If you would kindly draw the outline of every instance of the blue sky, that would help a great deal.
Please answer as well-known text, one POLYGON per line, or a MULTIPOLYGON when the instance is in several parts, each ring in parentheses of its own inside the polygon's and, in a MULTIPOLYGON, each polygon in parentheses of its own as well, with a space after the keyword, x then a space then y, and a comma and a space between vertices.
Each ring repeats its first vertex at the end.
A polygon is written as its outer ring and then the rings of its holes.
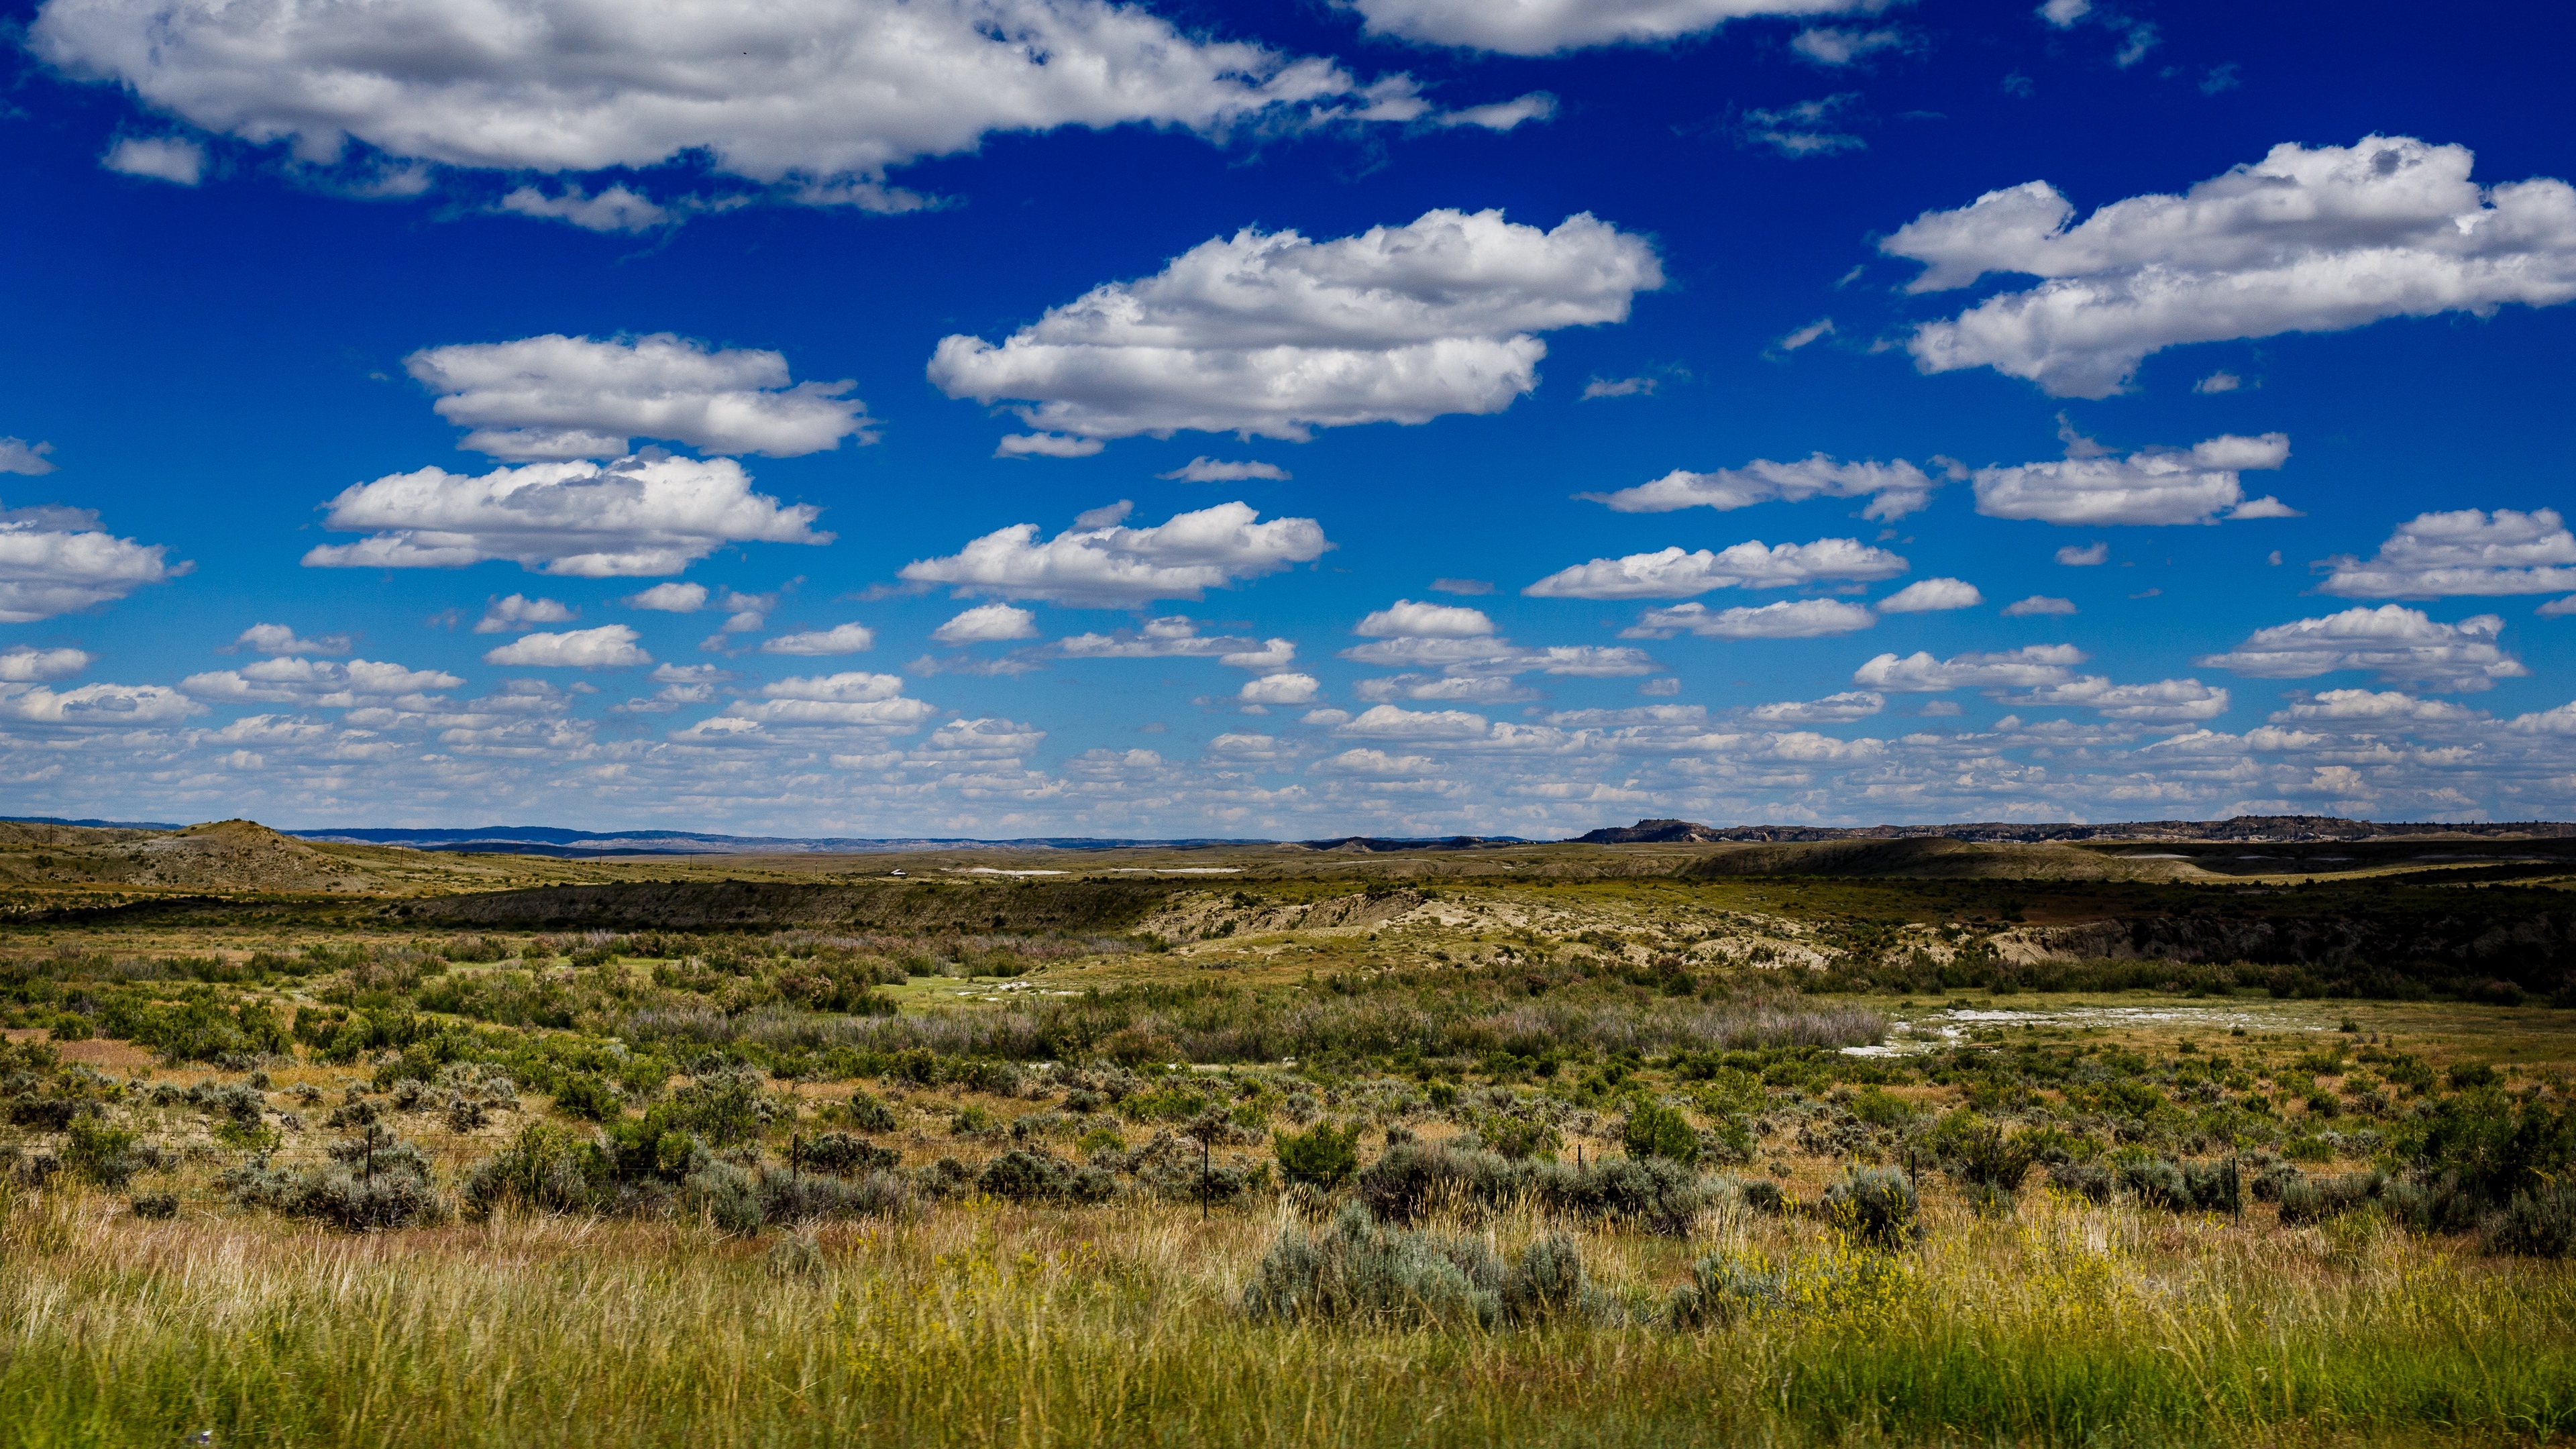
POLYGON ((0 776, 10 813, 323 825, 532 823, 854 834, 1561 834, 1654 814, 1724 821, 2111 820, 2294 811, 2395 818, 2568 818, 2576 808, 2576 564, 2563 436, 2576 326, 2576 104, 2553 71, 2567 22, 2527 7, 1851 4, 1820 0, 1370 0, 1263 7, 820 0, 750 7, 54 0, 7 10, 10 337, 0 368, 0 776))

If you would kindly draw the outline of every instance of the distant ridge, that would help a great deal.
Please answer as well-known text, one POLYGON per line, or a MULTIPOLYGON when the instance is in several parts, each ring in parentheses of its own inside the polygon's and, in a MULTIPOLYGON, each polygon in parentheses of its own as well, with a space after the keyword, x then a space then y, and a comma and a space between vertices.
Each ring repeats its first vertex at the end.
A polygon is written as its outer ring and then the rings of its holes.
POLYGON ((2241 816, 2222 821, 2159 821, 2098 824, 1993 822, 1916 826, 1828 827, 1769 825, 1718 827, 1677 819, 1646 819, 1633 826, 1598 829, 1574 838, 1573 843, 1606 844, 1729 843, 1787 843, 1850 840, 1943 839, 1988 843, 2124 841, 2281 843, 2303 841, 2348 841, 2441 835, 2487 838, 2576 838, 2576 824, 2561 822, 2455 823, 2385 823, 2319 816, 2241 816))
POLYGON ((640 855, 882 853, 928 850, 1098 850, 1145 847, 1186 848, 1272 845, 1273 841, 1208 838, 1128 839, 1077 837, 1040 837, 1005 839, 943 838, 765 837, 662 830, 594 832, 548 827, 484 827, 459 829, 357 828, 282 832, 307 841, 392 846, 455 853, 500 853, 575 858, 640 855))
POLYGON ((71 819, 55 817, 16 817, 0 816, 0 823, 50 825, 88 828, 133 829, 164 831, 176 831, 186 827, 176 823, 117 821, 98 819, 71 819))

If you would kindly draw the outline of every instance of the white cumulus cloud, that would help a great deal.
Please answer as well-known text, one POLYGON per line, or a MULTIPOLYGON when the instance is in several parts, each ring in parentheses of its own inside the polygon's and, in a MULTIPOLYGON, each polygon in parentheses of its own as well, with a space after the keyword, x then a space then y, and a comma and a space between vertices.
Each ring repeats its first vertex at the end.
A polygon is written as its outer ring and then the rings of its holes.
POLYGON ((1339 725, 1338 732, 1346 736, 1395 739, 1450 740, 1482 738, 1489 734, 1492 724, 1482 716, 1457 710, 1411 711, 1389 704, 1379 704, 1339 725))
POLYGON ((557 633, 533 633, 484 653, 484 662, 497 665, 595 668, 635 666, 653 662, 652 657, 636 643, 638 633, 626 625, 608 625, 590 629, 557 633))
POLYGON ((121 728, 177 722, 206 709, 175 689, 157 685, 133 686, 101 683, 56 692, 42 684, 0 683, 0 719, 31 724, 121 728))
POLYGON ((1219 136, 1236 127, 1427 119, 1434 111, 1402 74, 1364 83, 1331 62, 1191 35, 1139 6, 1079 0, 817 0, 785 5, 626 6, 603 0, 526 0, 498 8, 462 0, 382 0, 360 7, 279 0, 46 0, 28 31, 33 50, 77 77, 114 83, 202 128, 262 143, 286 141, 304 163, 339 161, 353 140, 388 156, 461 168, 545 174, 648 167, 696 156, 716 172, 770 185, 785 199, 887 212, 920 206, 920 199, 880 183, 885 170, 919 158, 974 150, 987 133, 1147 124, 1219 136))
POLYGON ((1483 611, 1463 606, 1451 606, 1400 599, 1388 608, 1366 614, 1354 632, 1364 637, 1475 638, 1495 634, 1495 624, 1483 611))
POLYGON ((489 600, 485 613, 475 625, 473 632, 480 634, 507 632, 539 625, 572 622, 578 615, 578 609, 553 599, 528 597, 518 593, 489 600))
POLYGON ((1830 636, 1872 627, 1877 617, 1870 609, 1842 601, 1811 599, 1779 602, 1770 605, 1713 610, 1697 602, 1644 611, 1637 624, 1621 632, 1621 638, 1665 638, 1681 632, 1721 639, 1802 638, 1830 636))
POLYGON ((1373 32, 1425 44, 1534 56, 1593 46, 1667 41, 1714 30, 1731 20, 1764 16, 1812 16, 1881 10, 1888 0, 1351 0, 1373 32))
POLYGON ((869 726, 911 729, 937 715, 936 707, 900 694, 905 680, 896 675, 862 672, 846 672, 825 676, 785 678, 762 686, 759 699, 735 701, 717 718, 753 725, 848 727, 869 726))
POLYGON ((2385 682, 2449 692, 2484 691, 2500 679, 2526 676, 2529 669, 2497 646, 2504 620, 2498 615, 2480 615, 2452 624, 2431 620, 2423 611, 2389 603, 2375 609, 2362 607, 2256 630, 2232 651, 2200 658, 2196 663, 2257 678, 2305 678, 2342 670, 2372 670, 2385 682))
POLYGON ((834 536, 810 528, 820 510, 751 492, 749 475, 731 458, 695 459, 647 454, 601 464, 587 461, 536 463, 470 477, 431 467, 352 486, 333 499, 325 523, 336 531, 370 533, 356 543, 316 546, 303 557, 306 567, 462 567, 492 559, 512 559, 531 571, 584 578, 674 574, 730 542, 825 544, 834 536))
POLYGON ((2345 597, 2374 598, 2511 595, 2576 591, 2576 540, 2556 510, 2543 508, 2527 513, 2502 508, 2491 512, 2473 509, 2424 513, 2398 526, 2370 560, 2340 554, 2325 561, 2332 570, 2321 591, 2345 597))
POLYGON ((1238 692, 1238 699, 1247 704, 1292 706, 1312 703, 1320 694, 1321 684, 1313 675, 1297 672, 1283 672, 1266 675, 1247 681, 1238 692))
POLYGON ((1765 589, 1797 586, 1827 579, 1869 581, 1892 577, 1910 567, 1903 557, 1849 538, 1828 538, 1805 544, 1766 545, 1755 539, 1714 552, 1706 549, 1688 552, 1676 547, 1614 559, 1598 558, 1545 577, 1521 591, 1527 596, 1595 599, 1684 598, 1726 587, 1765 589))
POLYGON ((88 510, 45 506, 0 510, 0 623, 30 623, 123 598, 138 588, 185 574, 193 565, 167 563, 165 545, 146 545, 99 530, 97 514, 88 510))
MULTIPOLYGON (((2272 498, 2247 501, 2239 475, 2244 471, 2278 469, 2289 459, 2288 436, 2270 433, 2255 437, 2223 435, 2186 448, 2150 447, 2122 457, 2095 452, 2078 438, 2073 455, 2063 460, 1979 469, 1974 475, 1978 512, 1991 517, 2038 520, 2061 525, 2166 525, 2215 523, 2223 509, 2233 518, 2297 516, 2272 498)), ((2086 550, 2060 550, 2060 563, 2093 562, 2086 550)))
POLYGON ((179 689, 196 698, 226 703, 265 702, 348 709, 397 700, 421 708, 425 696, 463 686, 464 678, 441 670, 420 670, 389 662, 354 659, 344 663, 279 656, 231 670, 194 674, 182 680, 179 689))
POLYGON ((2205 721, 2226 712, 2230 693, 2224 688, 2204 685, 2196 679, 2172 679, 2137 685, 2116 685, 2106 676, 2083 676, 2040 687, 2024 695, 2006 697, 2005 702, 2017 706, 2070 706, 2090 709, 2104 718, 2144 724, 2168 724, 2205 721))
POLYGON ((1177 515, 1160 525, 1137 529, 1118 524, 1070 529, 1040 542, 1037 524, 1017 524, 971 541, 958 555, 912 562, 899 571, 907 582, 951 586, 958 595, 1041 600, 1094 607, 1130 606, 1164 598, 1198 599, 1209 588, 1223 587, 1316 559, 1331 546, 1315 519, 1280 518, 1261 523, 1250 505, 1234 502, 1177 515))
POLYGON ((1314 427, 1389 421, 1417 424, 1448 413, 1496 413, 1536 385, 1542 331, 1623 321, 1637 292, 1662 286, 1662 269, 1650 244, 1583 213, 1550 230, 1507 222, 1500 211, 1435 210, 1406 225, 1318 243, 1294 231, 1245 231, 1199 244, 1148 279, 1104 284, 995 345, 963 334, 942 339, 929 365, 930 380, 951 396, 1005 402, 1041 435, 1089 441, 1188 429, 1303 441, 1314 427))
POLYGON ((128 137, 119 139, 101 158, 101 166, 118 173, 167 181, 184 186, 196 186, 202 178, 208 158, 203 146, 184 137, 128 137))
POLYGON ((872 630, 857 622, 848 622, 825 629, 800 631, 769 639, 759 646, 759 653, 792 656, 829 656, 863 652, 873 648, 875 637, 872 630))
POLYGON ((2549 177, 2482 187, 2472 180, 2469 149, 2374 134, 2349 147, 2284 144, 2184 193, 2143 195, 2105 205, 2077 225, 2074 204, 2044 180, 1987 193, 1966 208, 1925 213, 1881 242, 1882 251, 1926 264, 1910 289, 1920 293, 1968 286, 1990 272, 2036 276, 2040 286, 1990 297, 1956 317, 1920 326, 1907 344, 1919 368, 1929 372, 1988 366, 2062 396, 2105 397, 2125 386, 2145 356, 2168 347, 2206 341, 2349 329, 2390 317, 2465 311, 2483 315, 2508 302, 2546 307, 2576 298, 2576 188, 2549 177))
POLYGON ((2073 615, 2080 611, 2070 599, 2040 595, 2032 595, 2006 606, 2001 612, 2008 617, 2019 617, 2073 615))
POLYGON ((352 636, 345 634, 329 634, 310 638, 300 637, 291 626, 272 623, 258 623, 244 630, 234 641, 235 648, 248 648, 264 655, 337 655, 349 653, 353 646, 352 636))
POLYGON ((1870 498, 1862 516, 1888 522, 1925 508, 1940 482, 1903 458, 1884 464, 1874 461, 1841 462, 1821 452, 1789 463, 1759 458, 1739 468, 1700 473, 1676 470, 1651 482, 1610 493, 1583 493, 1575 496, 1624 513, 1670 512, 1699 506, 1725 511, 1773 501, 1795 502, 1814 497, 1870 498))
POLYGON ((1932 612, 1977 607, 1983 603, 1983 596, 1974 585, 1960 579, 1943 577, 1920 580, 1880 600, 1875 607, 1882 613, 1932 612))
POLYGON ((654 585, 622 600, 629 607, 642 610, 678 613, 693 613, 706 606, 710 595, 709 589, 702 583, 674 581, 654 585))
POLYGON ((0 437, 0 474, 38 476, 55 471, 57 466, 48 457, 54 450, 52 443, 40 441, 32 444, 14 436, 0 437))
POLYGON ((1770 703, 1748 710, 1748 717, 1759 722, 1789 724, 1850 723, 1879 714, 1885 707, 1884 695, 1869 691, 1846 691, 1817 700, 1770 703))
POLYGON ((936 642, 952 645, 1009 641, 1038 637, 1034 612, 1001 603, 988 603, 966 609, 934 629, 930 637, 936 642))
POLYGON ((634 436, 679 442, 709 453, 794 456, 837 448, 845 437, 874 442, 863 403, 847 394, 851 381, 792 383, 786 359, 775 350, 717 349, 668 333, 606 340, 551 334, 498 343, 423 348, 404 360, 409 374, 439 396, 433 408, 451 423, 470 429, 460 446, 514 461, 624 457, 634 436))
POLYGON ((45 648, 17 645, 0 651, 0 683, 27 683, 57 680, 81 673, 93 661, 94 656, 82 650, 65 647, 45 648))
POLYGON ((1224 461, 1201 455, 1182 467, 1159 475, 1162 479, 1189 482, 1226 482, 1250 480, 1288 481, 1294 475, 1278 465, 1260 461, 1224 461))
POLYGON ((1854 682, 1868 689, 1889 692, 1939 692, 1962 688, 2035 688, 2071 679, 2071 667, 2084 662, 2086 655, 2071 645, 2034 645, 2011 651, 1966 653, 1943 660, 1921 651, 1905 657, 1886 652, 1871 659, 1854 672, 1854 682))

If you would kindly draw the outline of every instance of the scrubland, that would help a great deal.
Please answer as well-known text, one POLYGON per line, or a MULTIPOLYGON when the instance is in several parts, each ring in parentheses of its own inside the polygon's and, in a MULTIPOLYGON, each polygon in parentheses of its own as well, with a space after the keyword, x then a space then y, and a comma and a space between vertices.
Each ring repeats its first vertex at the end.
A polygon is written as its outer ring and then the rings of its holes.
POLYGON ((1770 883, 1687 897, 1655 888, 1217 889, 1075 930, 458 931, 373 919, 49 923, 0 938, 0 1444, 795 1444, 2227 1444, 2552 1442, 2576 1430, 2574 1013, 2464 977, 2366 999, 2252 963, 2016 964, 1996 939, 2050 910, 2044 886, 1881 921, 1770 883))

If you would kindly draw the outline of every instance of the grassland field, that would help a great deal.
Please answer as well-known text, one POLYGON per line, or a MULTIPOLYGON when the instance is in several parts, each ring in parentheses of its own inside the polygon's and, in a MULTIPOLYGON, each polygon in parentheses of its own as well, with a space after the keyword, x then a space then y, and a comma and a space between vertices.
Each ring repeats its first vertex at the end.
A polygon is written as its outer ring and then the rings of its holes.
POLYGON ((1759 875, 1705 870, 1710 853, 1524 851, 1436 861, 920 856, 891 862, 478 864, 473 884, 357 891, 21 883, 0 943, 0 1444, 660 1444, 2546 1444, 2576 1433, 2576 1106, 2567 877, 2498 855, 2217 879, 1759 875))

